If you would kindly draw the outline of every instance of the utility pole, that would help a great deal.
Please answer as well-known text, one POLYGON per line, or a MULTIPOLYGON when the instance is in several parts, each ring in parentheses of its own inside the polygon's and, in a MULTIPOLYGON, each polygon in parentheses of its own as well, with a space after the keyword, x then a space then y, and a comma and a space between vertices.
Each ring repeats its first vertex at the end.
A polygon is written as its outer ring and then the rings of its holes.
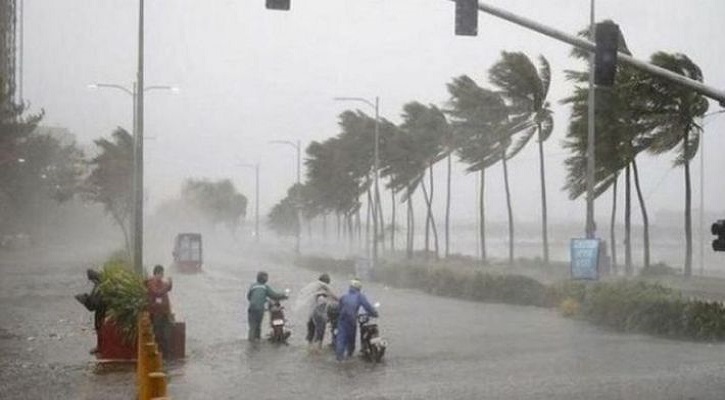
MULTIPOLYGON (((595 54, 591 53, 589 59, 589 82, 588 105, 588 123, 587 146, 587 164, 586 195, 586 225, 585 230, 586 234, 586 238, 591 239, 595 238, 594 205, 594 182, 595 160, 595 87, 595 54)), ((594 43, 596 34, 595 25, 595 0, 591 0, 590 5, 590 40, 594 43)))
POLYGON ((134 268, 136 272, 142 275, 144 275, 143 264, 143 157, 144 85, 144 0, 139 0, 138 52, 138 66, 136 86, 136 118, 134 161, 134 222, 133 226, 134 236, 133 254, 134 268))

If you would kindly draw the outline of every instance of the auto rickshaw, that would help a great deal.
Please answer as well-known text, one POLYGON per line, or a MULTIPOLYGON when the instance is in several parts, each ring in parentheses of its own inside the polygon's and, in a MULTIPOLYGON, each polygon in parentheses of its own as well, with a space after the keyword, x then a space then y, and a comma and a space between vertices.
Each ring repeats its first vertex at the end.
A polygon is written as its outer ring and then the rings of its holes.
POLYGON ((178 271, 182 272, 191 273, 200 272, 203 261, 202 238, 200 233, 181 233, 176 236, 174 244, 173 257, 173 264, 178 271))

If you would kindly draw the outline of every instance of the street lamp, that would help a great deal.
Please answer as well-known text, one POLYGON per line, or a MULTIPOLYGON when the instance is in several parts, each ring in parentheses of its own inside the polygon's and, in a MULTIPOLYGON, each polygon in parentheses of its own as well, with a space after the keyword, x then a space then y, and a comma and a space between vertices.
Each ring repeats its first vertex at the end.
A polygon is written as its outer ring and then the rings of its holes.
POLYGON ((259 228, 259 163, 252 164, 250 163, 241 163, 237 166, 248 168, 253 168, 255 171, 255 241, 259 243, 259 235, 260 237, 259 228))
MULTIPOLYGON (((586 170, 586 224, 585 226, 586 238, 591 239, 595 238, 594 184, 595 164, 595 53, 591 53, 589 59, 589 78, 588 101, 588 125, 586 157, 587 161, 586 170)), ((590 0, 590 40, 595 42, 595 0, 590 0)))
POLYGON ((374 146, 374 183, 373 216, 373 236, 372 265, 373 269, 377 265, 378 253, 378 223, 379 201, 380 201, 379 194, 378 175, 379 177, 379 97, 376 95, 374 102, 364 98, 356 97, 336 97, 332 100, 339 101, 354 101, 364 103, 374 109, 375 113, 374 146))
MULTIPOLYGON (((140 81, 132 83, 132 89, 117 84, 105 83, 96 83, 87 86, 92 89, 106 88, 119 90, 131 96, 133 103, 133 124, 132 135, 134 139, 134 148, 133 185, 134 201, 133 212, 134 216, 133 221, 133 254, 134 268, 138 274, 143 274, 143 266, 142 262, 143 258, 143 93, 154 90, 167 90, 177 93, 179 88, 166 85, 156 85, 145 87, 142 86, 142 73, 139 74, 140 81)), ((142 25, 143 17, 143 6, 141 12, 140 24, 142 25)), ((142 35, 140 32, 140 41, 142 41, 142 35)), ((140 49, 142 49, 142 43, 139 43, 140 49)))
POLYGON ((297 165, 296 173, 297 175, 297 181, 298 189, 296 193, 296 197, 295 201, 297 221, 296 232, 296 241, 295 250, 296 254, 300 255, 300 236, 301 232, 300 207, 300 195, 299 191, 301 187, 301 144, 299 140, 295 142, 284 140, 274 140, 269 142, 275 144, 283 144, 291 146, 296 149, 297 165))

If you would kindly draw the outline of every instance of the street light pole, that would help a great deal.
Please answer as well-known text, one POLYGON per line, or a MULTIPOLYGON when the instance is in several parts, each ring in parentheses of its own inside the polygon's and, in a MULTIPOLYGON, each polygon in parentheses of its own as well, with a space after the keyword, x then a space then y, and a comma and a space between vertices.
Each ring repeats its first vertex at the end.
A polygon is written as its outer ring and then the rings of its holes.
POLYGON ((134 162, 134 221, 133 225, 134 239, 133 250, 134 268, 137 273, 143 275, 143 166, 143 140, 144 118, 144 0, 139 0, 138 50, 138 64, 136 88, 136 118, 134 162))
POLYGON ((296 159, 297 167, 296 173, 297 177, 297 190, 295 196, 296 197, 295 202, 297 222, 296 229, 296 238, 295 251, 298 256, 300 253, 300 241, 301 229, 300 206, 300 195, 299 191, 301 188, 301 143, 299 140, 295 142, 284 140, 274 140, 269 143, 281 144, 285 144, 291 146, 296 149, 296 153, 297 161, 296 159))
MULTIPOLYGON (((591 53, 589 59, 589 84, 588 107, 588 123, 587 146, 587 162, 586 195, 586 225, 585 230, 586 234, 586 238, 591 239, 595 238, 594 215, 594 182, 595 160, 595 88, 594 70, 595 54, 591 53)), ((595 0, 591 0, 590 5, 590 41, 595 42, 595 0)))
POLYGON ((251 164, 247 163, 243 163, 238 166, 249 168, 254 168, 255 172, 255 241, 259 243, 259 235, 260 237, 259 228, 259 170, 260 168, 259 163, 251 164))
POLYGON ((355 101, 364 103, 374 109, 375 113, 374 144, 374 182, 373 217, 372 260, 372 265, 373 269, 377 265, 378 257, 378 223, 379 203, 380 199, 379 194, 379 186, 378 182, 379 172, 379 96, 376 96, 374 103, 364 98, 354 97, 335 97, 334 100, 341 101, 355 101))

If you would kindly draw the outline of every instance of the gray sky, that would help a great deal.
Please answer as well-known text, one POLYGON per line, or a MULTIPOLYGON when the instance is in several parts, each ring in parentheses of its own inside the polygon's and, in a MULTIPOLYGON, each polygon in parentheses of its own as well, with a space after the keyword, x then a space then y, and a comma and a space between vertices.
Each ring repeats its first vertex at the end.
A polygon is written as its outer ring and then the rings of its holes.
MULTIPOLYGON (((146 85, 171 84, 181 87, 180 93, 150 92, 146 98, 146 135, 154 139, 146 142, 146 181, 153 204, 177 194, 183 177, 230 178, 253 201, 253 171, 234 166, 239 162, 262 162, 262 212, 278 201, 295 178, 293 148, 268 144, 268 140, 322 140, 337 134, 337 115, 346 108, 357 107, 372 114, 365 106, 331 101, 333 96, 381 97, 381 115, 397 123, 403 103, 414 100, 443 106, 449 97, 444 85, 454 77, 465 73, 487 86, 486 72, 504 50, 546 55, 552 65, 553 79, 550 96, 556 115, 555 133, 546 145, 549 204, 553 220, 584 219, 584 200, 571 202, 561 190, 564 180, 562 141, 570 112, 557 104, 572 88, 563 78, 563 69, 584 67, 569 57, 570 47, 488 15, 481 15, 478 38, 453 37, 453 3, 443 0, 293 0, 291 13, 265 11, 263 0, 146 0, 146 85)), ((120 125, 130 129, 132 98, 116 90, 88 90, 88 83, 103 82, 131 85, 135 77, 138 0, 25 0, 25 95, 35 109, 46 109, 45 123, 69 128, 85 144, 120 125)), ((657 50, 685 53, 702 67, 706 83, 725 90, 724 56, 719 40, 725 36, 725 3, 721 0, 597 0, 597 19, 611 18, 619 24, 635 56, 646 59, 657 50)), ((651 213, 660 209, 681 210, 684 204, 684 171, 672 168, 673 154, 657 158, 641 157, 640 170, 644 191, 651 213)), ((589 0, 490 0, 492 4, 573 33, 587 26, 589 15, 589 0)), ((706 120, 705 208, 723 211, 725 158, 716 149, 725 149, 725 114, 706 120)), ((520 220, 538 220, 538 165, 534 145, 510 163, 515 217, 520 220)), ((464 175, 459 164, 454 178, 454 215, 463 219, 475 215, 475 177, 464 175)), ((505 206, 499 167, 490 170, 487 186, 490 219, 504 220, 505 206)), ((694 208, 699 204, 699 155, 693 163, 694 208)), ((443 205, 444 165, 437 169, 439 206, 443 205)), ((597 203, 598 219, 608 221, 609 199, 597 203)), ((713 102, 710 111, 722 109, 713 102)))

